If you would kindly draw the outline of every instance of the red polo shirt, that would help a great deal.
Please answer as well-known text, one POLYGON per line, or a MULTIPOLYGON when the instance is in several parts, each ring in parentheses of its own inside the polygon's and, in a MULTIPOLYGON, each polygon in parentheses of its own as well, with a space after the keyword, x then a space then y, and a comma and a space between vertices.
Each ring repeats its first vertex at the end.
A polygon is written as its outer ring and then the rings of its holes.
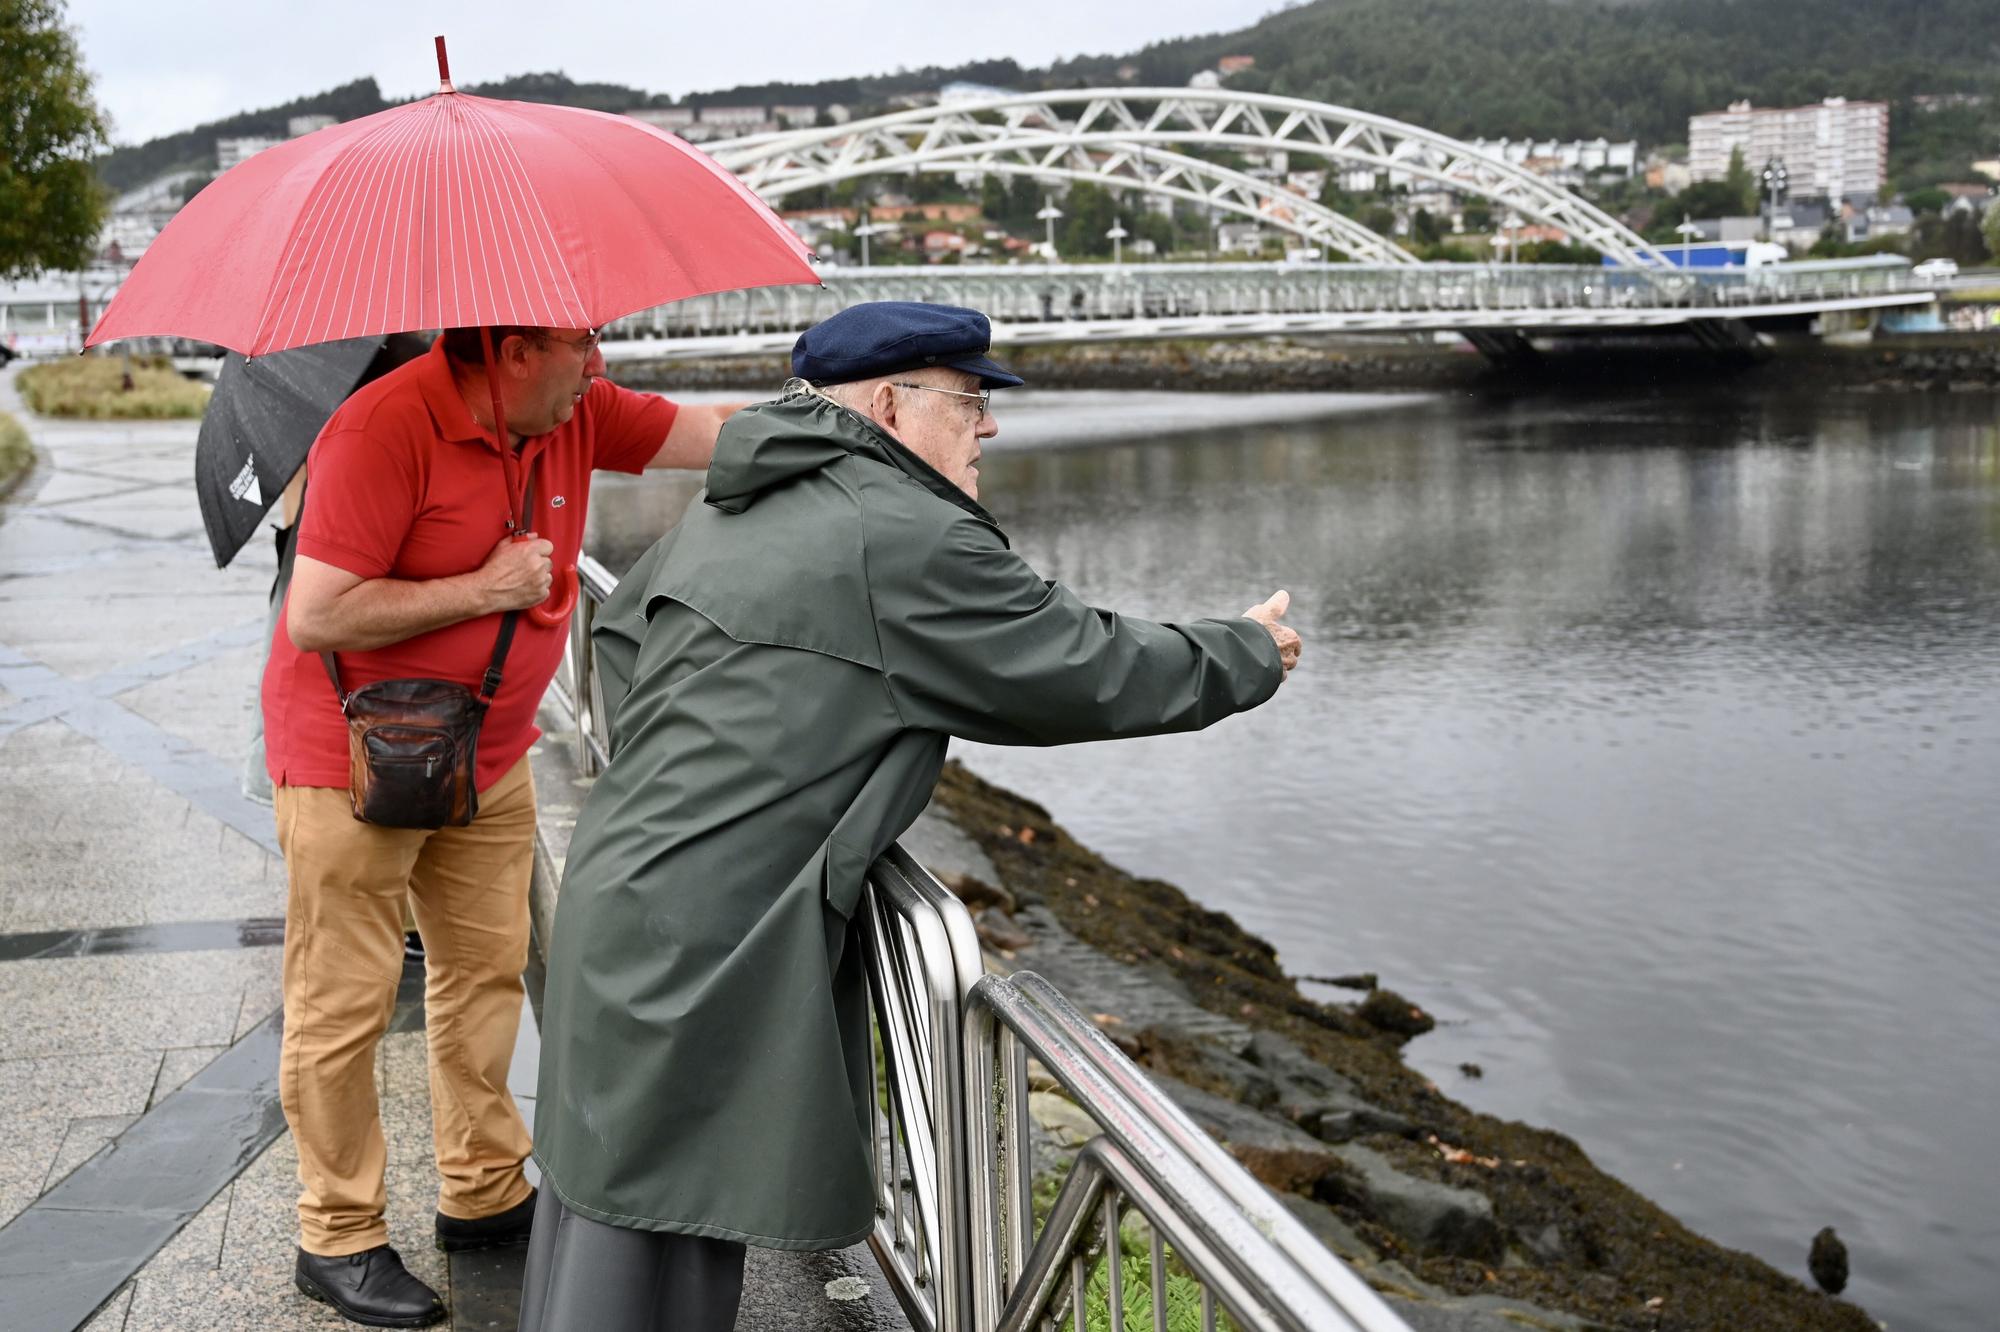
MULTIPOLYGON (((524 442, 517 465, 505 458, 492 434, 474 423, 438 342, 427 354, 359 389, 334 413, 307 457, 308 497, 298 538, 298 553, 365 578, 433 579, 476 570, 503 536, 511 510, 509 478, 531 469, 535 488, 528 526, 553 543, 556 568, 574 565, 581 547, 593 468, 639 473, 664 441, 677 410, 670 401, 596 380, 565 424, 524 442)), ((346 723, 320 658, 293 645, 281 614, 262 684, 267 766, 274 784, 346 788, 350 777, 346 723)), ((505 663, 503 682, 480 731, 476 785, 483 790, 504 775, 539 736, 533 716, 562 656, 567 627, 543 627, 523 613, 505 663)), ((337 654, 346 688, 388 678, 443 678, 476 687, 491 657, 502 617, 498 613, 438 629, 381 649, 337 654)))

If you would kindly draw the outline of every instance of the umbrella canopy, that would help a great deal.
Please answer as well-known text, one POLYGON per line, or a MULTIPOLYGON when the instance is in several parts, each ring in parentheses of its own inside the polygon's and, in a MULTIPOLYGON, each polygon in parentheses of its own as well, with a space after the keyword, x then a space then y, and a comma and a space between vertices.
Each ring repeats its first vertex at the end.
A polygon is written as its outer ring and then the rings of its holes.
POLYGON ((427 341, 411 333, 388 337, 370 336, 298 348, 251 360, 237 353, 227 356, 202 422, 195 455, 195 477, 202 515, 218 567, 224 567, 237 554, 303 462, 312 443, 335 409, 355 388, 426 352, 427 341))
POLYGON ((452 90, 440 43, 441 91, 435 96, 291 140, 254 155, 201 190, 149 245, 85 344, 141 335, 196 337, 252 356, 320 342, 405 331, 488 325, 594 328, 638 310, 718 290, 817 281, 803 243, 733 175, 687 143, 632 118, 572 108, 479 98, 452 90))

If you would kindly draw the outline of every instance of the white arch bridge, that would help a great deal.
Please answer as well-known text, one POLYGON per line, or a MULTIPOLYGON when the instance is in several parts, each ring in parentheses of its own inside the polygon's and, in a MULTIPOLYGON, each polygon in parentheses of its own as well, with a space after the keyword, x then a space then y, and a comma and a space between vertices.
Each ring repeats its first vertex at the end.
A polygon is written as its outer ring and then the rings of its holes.
POLYGON ((1000 96, 905 111, 839 126, 780 132, 717 144, 715 156, 772 205, 864 176, 946 173, 968 182, 989 174, 1063 184, 1084 181, 1256 219, 1352 262, 1300 264, 935 265, 923 267, 827 268, 822 289, 776 288, 692 300, 620 320, 606 349, 613 358, 777 350, 809 324, 859 300, 918 299, 968 305, 990 314, 998 344, 1146 338, 1217 338, 1276 334, 1461 332, 1492 356, 1520 353, 1532 337, 1679 328, 1718 350, 1745 350, 1760 327, 1806 328, 1816 320, 1928 303, 1934 295, 1896 258, 1732 270, 1680 270, 1618 220, 1531 172, 1422 127, 1343 107, 1220 89, 1069 90, 1000 96), (1436 184, 1562 231, 1608 256, 1616 267, 1429 264, 1343 214, 1230 164, 1275 153, 1436 184))
POLYGON ((1359 263, 1399 265, 1417 262, 1406 250, 1330 208, 1228 164, 1247 156, 1301 158, 1331 167, 1366 168, 1390 179, 1418 180, 1489 200, 1497 210, 1556 227, 1627 266, 1665 263, 1639 235, 1589 203, 1518 166, 1422 127, 1346 107, 1222 89, 1061 90, 963 100, 830 127, 784 131, 719 144, 714 155, 770 203, 868 175, 1027 176, 1050 183, 1089 181, 1114 190, 1139 192, 1257 219, 1359 263))

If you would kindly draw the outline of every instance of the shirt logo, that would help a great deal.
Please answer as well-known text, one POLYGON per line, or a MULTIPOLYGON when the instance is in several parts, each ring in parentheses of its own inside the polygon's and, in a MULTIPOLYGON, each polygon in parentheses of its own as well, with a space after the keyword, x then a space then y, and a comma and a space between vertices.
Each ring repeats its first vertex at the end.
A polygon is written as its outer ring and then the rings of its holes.
POLYGON ((566 500, 564 496, 560 495, 551 497, 550 504, 551 508, 560 508, 565 506, 566 500))

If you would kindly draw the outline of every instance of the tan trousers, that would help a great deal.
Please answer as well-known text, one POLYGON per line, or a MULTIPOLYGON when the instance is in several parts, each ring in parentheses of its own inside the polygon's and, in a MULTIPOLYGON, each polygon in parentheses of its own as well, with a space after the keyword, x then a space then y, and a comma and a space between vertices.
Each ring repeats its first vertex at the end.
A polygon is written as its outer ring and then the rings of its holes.
POLYGON ((535 825, 534 785, 526 758, 480 797, 480 812, 469 826, 434 830, 388 829, 357 822, 344 789, 284 786, 275 792, 275 817, 290 880, 283 971, 285 1017, 280 1069, 282 1105, 299 1153, 301 1246, 312 1254, 341 1257, 385 1243, 385 1147, 375 1083, 375 1053, 392 1016, 402 964, 405 900, 411 901, 426 951, 426 1012, 434 1149, 441 1181, 438 1210, 465 1220, 494 1214, 520 1203, 530 1193, 521 1166, 530 1149, 530 1137, 506 1084, 521 1011, 529 929, 528 897, 535 825))

